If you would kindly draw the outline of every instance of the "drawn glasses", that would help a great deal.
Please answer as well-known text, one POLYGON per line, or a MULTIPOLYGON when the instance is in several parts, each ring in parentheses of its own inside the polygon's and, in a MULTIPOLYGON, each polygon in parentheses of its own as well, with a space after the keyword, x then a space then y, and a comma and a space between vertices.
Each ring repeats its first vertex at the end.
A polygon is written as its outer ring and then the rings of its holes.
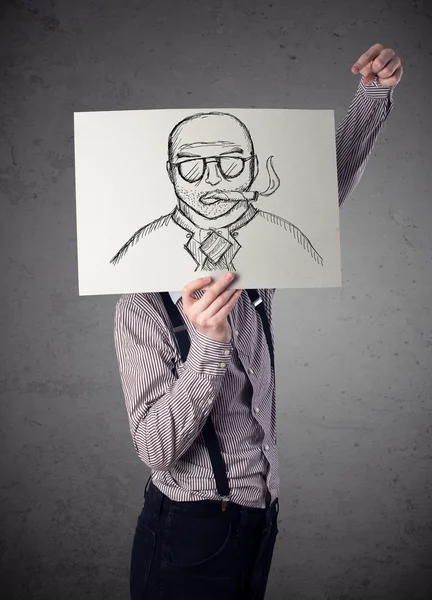
POLYGON ((209 163, 216 163, 219 170, 225 179, 233 179, 240 175, 244 170, 246 162, 250 161, 254 156, 247 157, 241 157, 221 156, 185 159, 181 161, 171 164, 177 168, 181 177, 189 183, 196 183, 202 179, 209 163))

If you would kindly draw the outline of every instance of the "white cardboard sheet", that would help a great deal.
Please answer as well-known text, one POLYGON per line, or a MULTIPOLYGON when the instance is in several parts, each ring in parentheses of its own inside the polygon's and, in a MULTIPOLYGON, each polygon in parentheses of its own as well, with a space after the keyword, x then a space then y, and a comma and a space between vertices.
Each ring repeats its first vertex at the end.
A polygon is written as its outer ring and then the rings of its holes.
POLYGON ((236 272, 235 288, 260 288, 340 287, 341 269, 334 115, 332 110, 232 109, 177 109, 75 113, 75 164, 79 291, 80 295, 114 294, 181 290, 186 283, 205 275, 215 277, 228 270, 236 272))

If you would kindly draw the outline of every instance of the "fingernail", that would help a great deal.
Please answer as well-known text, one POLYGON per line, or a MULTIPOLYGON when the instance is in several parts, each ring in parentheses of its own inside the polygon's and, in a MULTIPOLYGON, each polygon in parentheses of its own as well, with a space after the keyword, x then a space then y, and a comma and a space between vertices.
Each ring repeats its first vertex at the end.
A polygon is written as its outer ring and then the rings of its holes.
POLYGON ((225 276, 228 281, 230 281, 234 279, 234 274, 230 273, 227 273, 225 276))

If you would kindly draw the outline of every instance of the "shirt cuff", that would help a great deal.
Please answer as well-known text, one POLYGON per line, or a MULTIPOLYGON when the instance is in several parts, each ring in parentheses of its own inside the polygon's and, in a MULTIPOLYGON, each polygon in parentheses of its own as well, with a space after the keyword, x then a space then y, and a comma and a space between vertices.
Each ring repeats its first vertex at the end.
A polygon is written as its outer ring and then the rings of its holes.
POLYGON ((192 336, 190 349, 187 360, 188 366, 197 372, 201 374, 216 376, 224 376, 232 357, 232 343, 217 341, 207 337, 196 331, 192 336))
POLYGON ((381 99, 392 98, 394 89, 399 84, 389 87, 383 86, 377 82, 377 77, 371 82, 367 84, 363 84, 363 77, 361 77, 359 84, 359 88, 364 91, 367 96, 374 99, 381 99))

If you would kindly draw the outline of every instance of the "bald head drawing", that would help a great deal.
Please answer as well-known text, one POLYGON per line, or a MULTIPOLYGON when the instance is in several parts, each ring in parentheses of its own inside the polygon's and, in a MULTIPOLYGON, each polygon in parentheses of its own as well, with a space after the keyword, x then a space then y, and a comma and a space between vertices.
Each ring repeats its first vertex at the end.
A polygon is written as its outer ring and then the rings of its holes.
POLYGON ((237 202, 232 199, 224 199, 224 194, 249 190, 258 173, 258 162, 254 152, 254 145, 247 127, 236 117, 230 114, 216 112, 195 114, 179 122, 169 135, 167 168, 170 179, 174 186, 177 197, 194 211, 201 215, 210 219, 219 217, 232 211, 238 202, 245 201, 242 197, 237 202))
POLYGON ((225 144, 229 147, 236 146, 243 149, 248 155, 253 155, 254 149, 251 136, 245 124, 239 119, 231 114, 223 113, 200 113, 186 118, 178 123, 170 134, 168 142, 168 149, 169 161, 176 157, 177 153, 191 146, 195 146, 210 144, 225 144))

